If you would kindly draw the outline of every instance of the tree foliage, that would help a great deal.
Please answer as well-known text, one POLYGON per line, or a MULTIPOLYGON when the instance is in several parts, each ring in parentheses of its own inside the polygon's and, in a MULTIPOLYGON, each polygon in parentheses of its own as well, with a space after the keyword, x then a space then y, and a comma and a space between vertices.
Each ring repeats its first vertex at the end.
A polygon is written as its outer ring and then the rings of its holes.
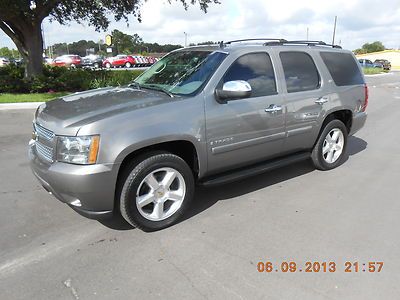
POLYGON ((358 54, 362 54, 375 52, 382 51, 386 49, 382 42, 378 41, 376 41, 372 43, 365 43, 361 48, 354 50, 354 53, 358 54))
MULTIPOLYGON (((0 29, 4 31, 13 41, 21 54, 27 62, 26 74, 27 78, 41 74, 43 70, 42 62, 43 40, 41 29, 42 20, 49 16, 53 20, 57 21, 61 24, 66 24, 72 21, 88 24, 98 30, 106 30, 110 23, 109 15, 112 15, 116 21, 124 20, 128 22, 128 16, 133 15, 141 22, 141 8, 145 0, 98 0, 92 1, 80 0, 0 0, 0 29)), ((168 0, 169 4, 173 1, 182 3, 185 9, 190 5, 199 4, 201 10, 206 12, 209 5, 213 3, 219 3, 219 0, 168 0)))

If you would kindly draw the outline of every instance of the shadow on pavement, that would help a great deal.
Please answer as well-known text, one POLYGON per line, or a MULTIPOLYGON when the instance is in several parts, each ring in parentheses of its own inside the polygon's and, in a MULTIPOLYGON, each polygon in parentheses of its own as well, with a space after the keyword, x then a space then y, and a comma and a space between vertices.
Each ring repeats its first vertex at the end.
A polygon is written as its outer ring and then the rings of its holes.
MULTIPOLYGON (((221 200, 227 200, 232 198, 250 193, 254 191, 268 187, 278 183, 281 183, 306 174, 315 171, 315 169, 311 161, 307 160, 302 162, 296 163, 292 165, 259 175, 247 178, 244 180, 236 182, 213 187, 206 188, 201 186, 197 186, 195 198, 191 207, 182 220, 183 221, 192 217, 211 207, 217 202, 221 200)), ((352 156, 364 151, 367 147, 367 142, 355 136, 348 137, 347 154, 345 158, 345 163, 352 156)))
MULTIPOLYGON (((259 175, 247 178, 237 182, 206 188, 202 186, 196 186, 195 199, 183 218, 180 223, 204 211, 212 206, 220 200, 227 200, 250 193, 254 191, 268 187, 306 174, 315 171, 315 169, 310 160, 301 162, 259 175)), ((348 138, 347 154, 345 158, 345 162, 355 155, 363 151, 367 148, 367 142, 360 138, 352 136, 348 138)), ((105 226, 112 229, 121 231, 135 229, 125 221, 122 216, 118 214, 111 219, 99 221, 105 226)))

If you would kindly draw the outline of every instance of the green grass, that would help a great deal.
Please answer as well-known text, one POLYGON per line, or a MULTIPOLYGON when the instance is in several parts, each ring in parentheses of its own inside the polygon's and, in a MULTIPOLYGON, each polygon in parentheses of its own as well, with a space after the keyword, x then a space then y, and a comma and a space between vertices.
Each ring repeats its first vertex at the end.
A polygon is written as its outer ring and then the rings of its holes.
POLYGON ((57 97, 61 97, 70 93, 64 92, 57 92, 55 93, 43 93, 21 94, 15 94, 3 93, 5 94, 0 93, 0 103, 11 103, 30 102, 43 102, 51 100, 57 97))
POLYGON ((385 72, 389 72, 385 70, 385 71, 380 68, 363 68, 363 71, 365 75, 369 75, 380 74, 385 72))

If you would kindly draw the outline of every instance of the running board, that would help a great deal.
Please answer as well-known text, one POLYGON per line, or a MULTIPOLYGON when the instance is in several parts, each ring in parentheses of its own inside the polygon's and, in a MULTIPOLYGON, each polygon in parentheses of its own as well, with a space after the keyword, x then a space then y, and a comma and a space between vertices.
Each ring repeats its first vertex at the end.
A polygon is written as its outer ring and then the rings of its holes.
POLYGON ((280 158, 265 162, 245 168, 242 168, 228 172, 223 173, 220 175, 214 176, 207 178, 203 181, 200 181, 199 184, 205 186, 211 186, 223 184, 237 181, 243 179, 247 177, 256 175, 260 174, 282 167, 298 162, 306 160, 310 158, 310 152, 302 152, 296 154, 280 158))

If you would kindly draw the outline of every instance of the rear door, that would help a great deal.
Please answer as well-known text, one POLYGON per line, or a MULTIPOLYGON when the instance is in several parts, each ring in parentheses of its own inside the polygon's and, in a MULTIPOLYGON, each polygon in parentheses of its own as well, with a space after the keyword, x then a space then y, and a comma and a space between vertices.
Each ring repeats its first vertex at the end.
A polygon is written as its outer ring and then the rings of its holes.
POLYGON ((284 76, 285 87, 285 99, 287 111, 286 116, 286 134, 287 136, 284 148, 284 152, 288 153, 312 148, 314 142, 319 129, 318 122, 324 111, 325 103, 329 102, 331 97, 321 76, 321 71, 315 62, 315 58, 312 53, 301 51, 290 51, 282 49, 278 52, 284 76))
POLYGON ((229 66, 216 87, 221 89, 223 84, 229 81, 242 80, 246 81, 252 86, 252 95, 248 98, 228 101, 224 104, 218 103, 212 93, 206 101, 206 116, 208 159, 208 168, 210 173, 231 169, 276 156, 282 151, 285 134, 285 120, 282 96, 278 92, 275 71, 269 52, 256 52, 243 55, 238 58, 229 66), (277 109, 272 110, 273 106, 277 109))

